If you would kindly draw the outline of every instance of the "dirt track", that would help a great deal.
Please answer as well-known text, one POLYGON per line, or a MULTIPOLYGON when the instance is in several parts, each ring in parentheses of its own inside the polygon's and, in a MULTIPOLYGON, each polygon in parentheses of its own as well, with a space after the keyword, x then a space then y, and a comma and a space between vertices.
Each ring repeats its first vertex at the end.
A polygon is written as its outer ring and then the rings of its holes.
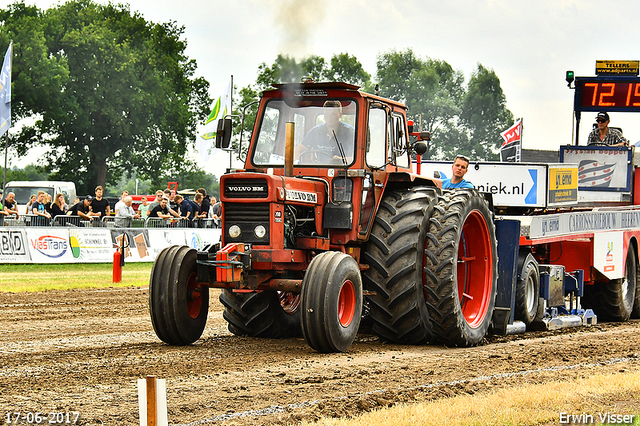
POLYGON ((424 401, 457 394, 483 392, 493 388, 554 381, 568 381, 598 373, 640 370, 640 322, 634 321, 623 324, 600 324, 594 327, 507 337, 493 337, 483 346, 466 349, 431 346, 412 347, 387 344, 370 335, 360 335, 348 353, 324 355, 312 351, 302 338, 274 341, 231 336, 222 317, 222 308, 214 291, 205 335, 194 346, 170 347, 160 342, 153 332, 148 313, 146 288, 133 289, 56 291, 42 293, 0 294, 0 406, 1 424, 6 424, 6 412, 80 412, 79 424, 138 425, 136 380, 150 374, 166 379, 170 424, 232 424, 243 425, 292 423, 325 415, 341 417, 400 402, 424 401))

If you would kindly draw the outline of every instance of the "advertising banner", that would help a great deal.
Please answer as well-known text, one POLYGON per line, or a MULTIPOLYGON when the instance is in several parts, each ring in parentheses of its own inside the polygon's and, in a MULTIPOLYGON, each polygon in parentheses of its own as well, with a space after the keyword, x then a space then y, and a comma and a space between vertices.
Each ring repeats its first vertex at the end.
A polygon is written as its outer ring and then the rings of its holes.
POLYGON ((113 246, 110 233, 108 229, 100 228, 87 228, 85 229, 69 229, 69 241, 71 249, 71 253, 76 262, 82 263, 105 262, 113 262, 113 246))
POLYGON ((191 247, 202 251, 207 245, 220 242, 221 230, 192 228, 188 229, 165 229, 127 228, 121 229, 93 228, 32 227, 30 228, 4 227, 0 229, 0 261, 6 263, 112 263, 115 247, 121 247, 124 239, 125 251, 125 262, 153 262, 160 251, 166 247, 173 245, 182 245, 191 247))
POLYGON ((6 263, 31 263, 31 258, 27 246, 27 241, 25 232, 21 230, 10 230, 0 230, 0 261, 6 263))
MULTIPOLYGON (((547 166, 522 163, 498 163, 492 162, 484 163, 475 163, 471 162, 467 173, 464 178, 472 183, 478 191, 492 193, 494 205, 499 206, 545 207, 546 200, 547 174, 547 166)), ((441 180, 452 176, 452 162, 436 162, 428 161, 421 164, 421 174, 428 177, 433 177, 435 171, 439 172, 441 180)))
POLYGON ((152 257, 152 250, 150 249, 149 232, 147 229, 139 228, 134 228, 130 229, 111 229, 111 242, 114 247, 123 247, 123 238, 124 240, 124 252, 125 262, 150 262, 154 260, 155 256, 152 257))
POLYGON ((548 206, 556 206, 576 203, 578 198, 578 169, 573 165, 568 164, 566 165, 549 165, 549 171, 548 206))
POLYGON ((219 243, 221 239, 221 229, 194 229, 192 230, 185 230, 185 234, 187 245, 198 250, 203 250, 206 245, 212 244, 219 243))
POLYGON ((27 241, 27 246, 34 263, 70 263, 75 261, 71 251, 71 246, 69 240, 69 230, 62 228, 35 227, 26 229, 27 241))
POLYGON ((623 149, 616 147, 562 146, 560 152, 561 162, 578 164, 578 186, 580 190, 603 191, 617 191, 626 192, 630 191, 632 169, 630 149, 623 149))
POLYGON ((152 229, 149 229, 149 240, 152 253, 151 254, 154 260, 158 254, 165 248, 174 245, 187 245, 185 237, 185 232, 183 229, 161 228, 156 228, 152 229))
POLYGON ((620 231, 616 232, 606 232, 594 234, 594 256, 593 263, 594 267, 609 279, 618 279, 624 277, 623 259, 624 255, 623 245, 624 233, 620 231))

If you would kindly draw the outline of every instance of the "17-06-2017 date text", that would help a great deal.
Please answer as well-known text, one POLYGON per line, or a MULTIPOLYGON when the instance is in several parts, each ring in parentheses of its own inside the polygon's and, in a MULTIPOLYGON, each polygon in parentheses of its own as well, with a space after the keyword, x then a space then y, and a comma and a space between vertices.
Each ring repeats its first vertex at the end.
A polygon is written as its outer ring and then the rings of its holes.
POLYGON ((11 424, 20 424, 43 425, 52 424, 56 425, 69 424, 77 424, 81 413, 75 411, 67 412, 31 412, 9 411, 4 415, 4 424, 8 425, 11 424))

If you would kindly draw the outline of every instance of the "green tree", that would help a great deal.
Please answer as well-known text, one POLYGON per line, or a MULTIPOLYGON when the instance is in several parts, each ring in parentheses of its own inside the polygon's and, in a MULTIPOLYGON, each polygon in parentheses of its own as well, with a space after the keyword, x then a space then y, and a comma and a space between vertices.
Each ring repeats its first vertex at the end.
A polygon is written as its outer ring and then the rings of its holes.
POLYGON ((11 106, 16 105, 18 118, 32 116, 40 117, 34 125, 25 127, 15 142, 18 149, 26 149, 35 143, 49 144, 52 148, 45 159, 53 178, 76 181, 80 193, 88 193, 97 184, 105 185, 126 171, 136 171, 141 178, 155 177, 162 168, 182 169, 192 166, 183 159, 189 143, 193 143, 198 117, 205 116, 211 101, 208 96, 208 83, 202 78, 194 78, 196 63, 185 56, 186 41, 180 40, 184 30, 173 22, 158 24, 148 22, 124 5, 100 5, 88 0, 68 1, 43 13, 17 2, 1 14, 4 25, 0 31, 3 39, 14 38, 14 75, 23 76, 24 81, 16 81, 14 93, 20 92, 11 106), (32 72, 34 66, 39 68, 39 73, 32 72))
POLYGON ((362 65, 355 56, 352 56, 347 53, 342 53, 333 56, 330 61, 330 68, 328 78, 331 80, 344 82, 359 86, 365 91, 369 92, 373 91, 370 74, 365 71, 362 65))
POLYGON ((513 114, 506 107, 506 98, 501 88, 499 79, 493 70, 489 70, 479 63, 470 80, 467 92, 464 98, 461 115, 461 120, 470 132, 469 153, 473 158, 483 160, 494 160, 499 158, 498 153, 502 140, 500 133, 513 124, 513 114))
MULTIPOLYGON (((33 164, 29 164, 23 169, 15 167, 7 169, 7 182, 14 181, 31 181, 48 180, 49 174, 40 166, 33 164)), ((4 168, 0 166, 0 176, 4 176, 4 168)))
POLYGON ((461 72, 455 70, 445 61, 429 59, 424 60, 416 56, 410 48, 405 51, 399 52, 394 50, 378 55, 377 62, 377 74, 379 82, 381 95, 405 103, 408 108, 409 119, 413 119, 416 125, 422 124, 422 130, 432 132, 432 140, 427 143, 427 151, 423 157, 428 158, 443 158, 445 151, 444 147, 451 146, 459 147, 465 144, 465 131, 459 127, 458 116, 460 112, 460 105, 465 92, 464 85, 464 78, 461 72))

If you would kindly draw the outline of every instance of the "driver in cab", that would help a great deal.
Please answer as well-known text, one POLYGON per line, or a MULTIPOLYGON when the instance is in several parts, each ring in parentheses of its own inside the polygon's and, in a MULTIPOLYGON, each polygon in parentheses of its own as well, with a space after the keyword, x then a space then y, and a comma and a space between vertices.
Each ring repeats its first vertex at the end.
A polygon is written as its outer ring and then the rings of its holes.
POLYGON ((325 122, 314 127, 310 130, 295 150, 295 158, 301 163, 317 163, 346 164, 351 161, 353 153, 353 147, 355 132, 354 127, 341 121, 342 113, 342 106, 340 101, 334 100, 327 100, 323 106, 323 113, 325 122))

